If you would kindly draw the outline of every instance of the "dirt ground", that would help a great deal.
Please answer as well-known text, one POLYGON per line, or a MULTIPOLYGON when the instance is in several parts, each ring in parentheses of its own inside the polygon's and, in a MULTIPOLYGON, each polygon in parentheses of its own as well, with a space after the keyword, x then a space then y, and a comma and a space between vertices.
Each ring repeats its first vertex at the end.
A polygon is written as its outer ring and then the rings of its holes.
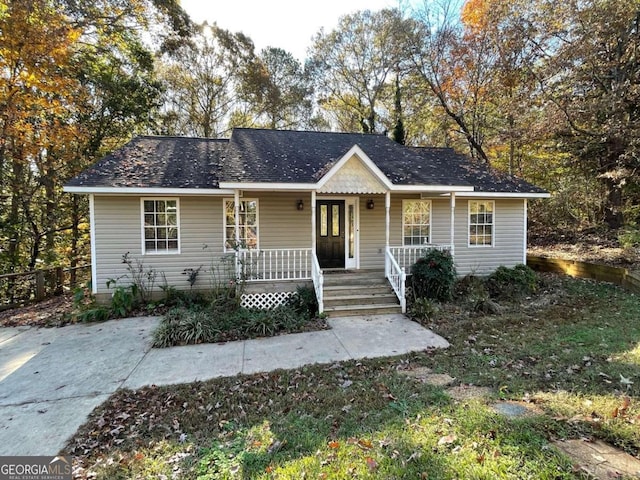
POLYGON ((73 296, 69 294, 54 297, 38 303, 3 311, 0 311, 0 327, 28 326, 41 327, 56 327, 69 323, 69 315, 73 308, 73 296))
POLYGON ((538 232, 530 230, 528 253, 533 255, 603 264, 635 270, 640 270, 640 248, 622 248, 619 243, 615 232, 602 233, 595 231, 553 232, 538 232))

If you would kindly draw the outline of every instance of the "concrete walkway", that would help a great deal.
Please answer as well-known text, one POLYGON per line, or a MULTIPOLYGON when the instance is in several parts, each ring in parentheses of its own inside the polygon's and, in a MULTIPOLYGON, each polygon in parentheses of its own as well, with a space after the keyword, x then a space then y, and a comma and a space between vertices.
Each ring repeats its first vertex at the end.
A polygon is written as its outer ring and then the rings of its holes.
POLYGON ((170 385, 233 375, 299 367, 306 364, 335 362, 343 360, 390 356, 428 349, 449 347, 447 341, 401 315, 382 315, 367 317, 350 317, 329 319, 330 330, 219 344, 207 344, 151 350, 151 335, 159 320, 152 317, 117 320, 91 325, 76 325, 55 329, 9 328, 0 329, 0 455, 53 455, 61 449, 66 441, 86 420, 91 411, 119 388, 138 388, 148 385, 170 385))

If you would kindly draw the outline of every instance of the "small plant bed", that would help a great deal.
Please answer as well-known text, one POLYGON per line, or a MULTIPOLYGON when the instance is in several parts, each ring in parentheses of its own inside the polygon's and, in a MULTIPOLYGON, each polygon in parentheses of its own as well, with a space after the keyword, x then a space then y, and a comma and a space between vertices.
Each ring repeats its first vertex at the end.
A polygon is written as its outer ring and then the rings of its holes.
POLYGON ((586 477, 552 443, 564 439, 599 439, 638 458, 640 454, 640 325, 637 321, 637 297, 611 285, 547 275, 534 296, 522 297, 520 309, 507 309, 500 315, 477 313, 448 302, 431 318, 431 327, 451 343, 450 349, 428 351, 392 358, 351 361, 167 387, 149 387, 136 391, 120 390, 94 412, 63 451, 72 456, 77 478, 107 479, 132 478, 220 479, 225 478, 386 478, 413 479, 498 478, 529 479, 533 478, 578 479, 586 477), (532 414, 516 418, 505 416, 492 407, 497 401, 531 405, 532 414), (408 371, 447 374, 454 379, 450 386, 434 386, 408 371), (471 383, 489 394, 466 397, 449 393, 452 389, 470 389, 471 383))
POLYGON ((217 289, 207 294, 183 294, 175 307, 166 312, 154 334, 154 347, 166 347, 191 344, 224 342, 326 329, 329 328, 324 319, 317 316, 317 305, 314 292, 306 288, 299 288, 285 304, 269 310, 249 309, 240 306, 235 289, 217 289))
POLYGON ((487 277, 468 275, 460 279, 455 280, 453 266, 433 266, 433 262, 422 262, 415 265, 413 271, 420 273, 411 277, 411 294, 408 300, 408 315, 414 320, 426 326, 430 326, 433 319, 444 313, 448 314, 452 311, 464 313, 471 316, 479 316, 489 314, 499 315, 508 311, 521 309, 523 302, 546 302, 545 279, 550 277, 538 274, 525 265, 517 265, 512 268, 500 267, 487 277), (441 283, 439 288, 434 288, 429 284, 443 278, 447 281, 441 283), (427 282, 423 281, 425 277, 434 277, 427 282))

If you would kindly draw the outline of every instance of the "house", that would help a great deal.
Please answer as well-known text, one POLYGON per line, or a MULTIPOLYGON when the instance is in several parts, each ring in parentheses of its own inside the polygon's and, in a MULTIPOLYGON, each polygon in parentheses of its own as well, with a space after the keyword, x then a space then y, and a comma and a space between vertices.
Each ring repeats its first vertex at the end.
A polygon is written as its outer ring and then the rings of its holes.
MULTIPOLYGON (((449 149, 404 147, 381 135, 237 128, 228 139, 139 136, 96 163, 64 186, 67 192, 89 195, 93 292, 101 298, 110 296, 107 280, 127 275, 121 257, 126 253, 162 273, 170 286, 188 288, 184 269, 204 269, 213 274, 224 259, 232 258, 232 276, 242 274, 248 285, 243 301, 249 306, 269 306, 282 301, 302 282, 313 283, 322 311, 345 313, 361 312, 364 307, 375 311, 406 310, 405 281, 412 264, 427 248, 450 250, 459 274, 488 274, 498 267, 526 263, 527 233, 527 199, 548 197, 549 193, 528 183, 473 162, 449 149)), ((198 275, 195 287, 208 288, 207 275, 198 275)))

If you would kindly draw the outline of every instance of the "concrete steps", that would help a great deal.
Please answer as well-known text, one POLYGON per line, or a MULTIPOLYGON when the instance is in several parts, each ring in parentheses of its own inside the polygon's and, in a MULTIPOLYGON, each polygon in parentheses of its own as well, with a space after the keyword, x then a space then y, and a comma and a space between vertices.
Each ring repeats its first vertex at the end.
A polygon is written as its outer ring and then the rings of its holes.
POLYGON ((332 317, 401 313, 401 309, 396 296, 384 275, 383 271, 366 271, 362 272, 329 272, 324 275, 324 288, 323 292, 324 310, 326 314, 332 317))

